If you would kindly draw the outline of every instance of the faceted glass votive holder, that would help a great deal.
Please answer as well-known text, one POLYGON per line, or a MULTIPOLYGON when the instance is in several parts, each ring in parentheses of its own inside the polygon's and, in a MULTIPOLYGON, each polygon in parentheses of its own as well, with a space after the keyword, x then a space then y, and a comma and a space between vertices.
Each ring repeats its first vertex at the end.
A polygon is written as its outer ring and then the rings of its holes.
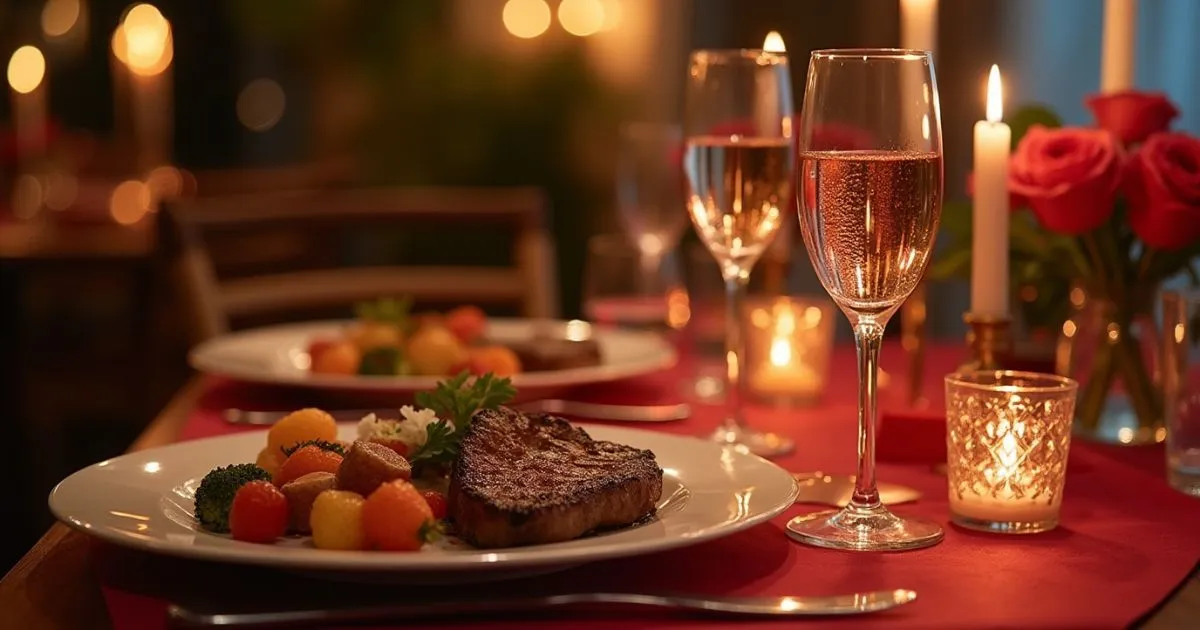
POLYGON ((744 312, 745 356, 744 366, 749 393, 761 401, 781 406, 817 404, 825 387, 835 337, 836 311, 832 301, 818 297, 795 296, 747 299, 744 312))
POLYGON ((945 380, 947 420, 947 469, 951 521, 968 529, 1005 533, 1034 533, 1050 530, 1058 525, 1064 488, 1073 414, 1078 383, 1068 378, 1047 374, 1010 371, 976 371, 947 375, 945 380))

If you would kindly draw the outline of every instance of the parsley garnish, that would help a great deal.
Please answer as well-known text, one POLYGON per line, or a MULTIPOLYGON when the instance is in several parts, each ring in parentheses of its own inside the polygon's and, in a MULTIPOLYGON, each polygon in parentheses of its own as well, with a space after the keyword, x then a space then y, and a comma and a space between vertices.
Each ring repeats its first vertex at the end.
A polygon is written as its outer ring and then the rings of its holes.
POLYGON ((355 305, 355 313, 357 318, 361 320, 392 324, 403 330, 407 330, 409 323, 412 301, 411 297, 406 296, 399 298, 383 298, 373 301, 360 302, 355 305))
POLYGON ((426 442, 411 453, 408 458, 413 465, 423 464, 450 463, 457 457, 462 436, 469 427, 473 415, 480 409, 494 409, 510 401, 517 393, 509 378, 498 378, 490 372, 469 381, 470 375, 465 371, 454 377, 438 383, 433 391, 416 393, 415 401, 419 406, 433 410, 440 419, 426 427, 427 437, 426 442))

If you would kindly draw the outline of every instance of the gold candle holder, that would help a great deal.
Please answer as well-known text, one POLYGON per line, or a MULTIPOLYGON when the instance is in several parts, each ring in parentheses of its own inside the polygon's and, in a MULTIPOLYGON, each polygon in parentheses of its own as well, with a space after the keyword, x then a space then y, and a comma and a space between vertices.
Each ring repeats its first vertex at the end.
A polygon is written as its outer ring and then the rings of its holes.
POLYGON ((1045 374, 1009 371, 978 371, 947 375, 945 380, 947 419, 947 469, 950 511, 953 522, 965 528, 1004 533, 1032 533, 1050 530, 1058 525, 1065 481, 1072 421, 1078 383, 1068 378, 1045 374))
POLYGON ((1012 362, 1013 346, 1011 331, 1011 318, 1004 316, 995 316, 967 313, 963 318, 969 327, 966 339, 971 352, 971 359, 959 369, 963 372, 982 370, 1002 370, 1012 362))

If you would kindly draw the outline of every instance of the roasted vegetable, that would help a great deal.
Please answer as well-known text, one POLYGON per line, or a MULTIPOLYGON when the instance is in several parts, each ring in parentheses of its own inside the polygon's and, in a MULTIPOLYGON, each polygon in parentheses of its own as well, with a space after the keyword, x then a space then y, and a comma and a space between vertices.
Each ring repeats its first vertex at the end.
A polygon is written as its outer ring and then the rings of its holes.
POLYGON ((235 496, 240 488, 248 482, 258 480, 271 481, 271 474, 255 464, 237 464, 213 469, 201 481, 195 493, 194 502, 194 516, 203 528, 215 532, 223 533, 229 531, 229 514, 235 496))

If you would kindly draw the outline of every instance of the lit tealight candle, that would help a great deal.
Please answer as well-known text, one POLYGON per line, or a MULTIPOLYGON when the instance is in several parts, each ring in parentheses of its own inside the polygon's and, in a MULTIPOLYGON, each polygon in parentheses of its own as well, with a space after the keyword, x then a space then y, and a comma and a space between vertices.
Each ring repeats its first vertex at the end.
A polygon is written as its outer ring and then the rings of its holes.
POLYGON ((1009 215, 1008 166, 1010 154, 1011 132, 1009 126, 1002 122, 1002 99, 1000 75, 997 66, 993 65, 989 76, 987 94, 986 120, 977 122, 974 128, 974 211, 971 294, 971 312, 976 315, 992 317, 1007 317, 1009 310, 1009 215))
POLYGON ((751 317, 752 328, 748 345, 752 347, 750 366, 749 389, 759 397, 777 401, 790 400, 805 402, 816 400, 823 389, 833 334, 831 309, 828 305, 780 299, 767 308, 755 307, 751 317))
POLYGON ((1072 380, 1051 375, 1016 372, 975 372, 946 376, 947 434, 947 466, 950 508, 954 522, 968 528, 1010 533, 1029 533, 1048 530, 1057 526, 1062 503, 1075 393, 1078 385, 1072 380))

